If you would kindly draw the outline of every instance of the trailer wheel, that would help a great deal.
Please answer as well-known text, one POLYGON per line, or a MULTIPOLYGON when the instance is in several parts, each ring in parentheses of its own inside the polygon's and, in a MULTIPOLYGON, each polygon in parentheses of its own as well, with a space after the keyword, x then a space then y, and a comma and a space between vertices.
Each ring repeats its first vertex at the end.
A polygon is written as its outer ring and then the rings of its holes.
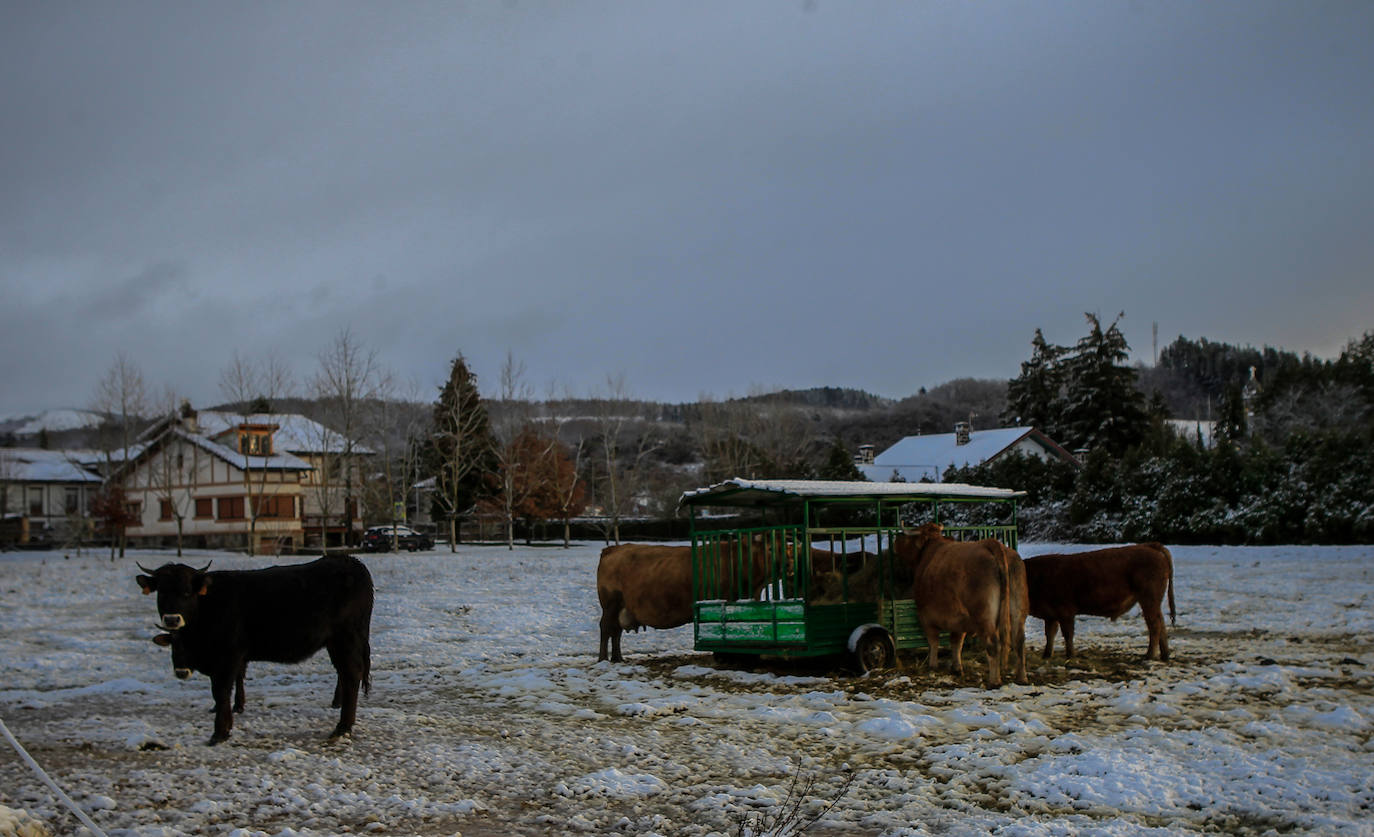
POLYGON ((892 638, 886 630, 876 627, 863 632, 852 645, 850 657, 851 664, 856 671, 863 674, 873 671, 893 668, 896 663, 896 649, 892 638))

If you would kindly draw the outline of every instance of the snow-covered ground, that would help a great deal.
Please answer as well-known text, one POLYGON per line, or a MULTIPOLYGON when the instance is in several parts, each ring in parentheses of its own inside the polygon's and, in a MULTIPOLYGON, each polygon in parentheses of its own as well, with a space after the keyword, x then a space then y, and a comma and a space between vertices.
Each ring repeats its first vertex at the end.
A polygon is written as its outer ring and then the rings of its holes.
MULTIPOLYGON (((1144 662, 1145 630, 1137 611, 1119 621, 1080 619, 1077 641, 1082 660, 1041 663, 1042 625, 1028 619, 1033 685, 983 690, 979 654, 966 682, 909 661, 904 671, 857 679, 813 666, 722 669, 691 649, 691 627, 625 635, 626 664, 598 663, 594 572, 600 544, 571 548, 464 547, 459 551, 365 557, 378 591, 372 631, 374 684, 352 737, 331 744, 333 672, 324 653, 300 666, 253 663, 247 676, 248 706, 227 743, 212 748, 209 679, 174 680, 167 652, 151 643, 156 603, 136 590, 134 561, 160 565, 167 554, 142 552, 112 563, 107 554, 15 553, 0 555, 0 718, 52 776, 108 834, 538 834, 733 835, 760 831, 785 810, 789 786, 800 783, 803 813, 840 797, 810 835, 983 834, 1374 833, 1374 548, 1174 548, 1178 610, 1170 663, 1144 662)), ((83 830, 11 748, 0 741, 0 827, 20 808, 59 835, 83 830)), ((222 553, 196 553, 185 560, 227 569, 271 563, 222 553)), ((1022 554, 1050 551, 1050 545, 1027 544, 1022 554)))

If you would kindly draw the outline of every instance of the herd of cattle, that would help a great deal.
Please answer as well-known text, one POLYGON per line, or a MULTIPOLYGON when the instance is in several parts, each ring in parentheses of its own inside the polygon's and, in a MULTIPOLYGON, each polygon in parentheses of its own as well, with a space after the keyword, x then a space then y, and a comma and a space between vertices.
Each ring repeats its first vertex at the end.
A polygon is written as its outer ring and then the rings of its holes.
MULTIPOLYGON (((349 734, 355 722, 359 691, 370 689, 370 624, 375 590, 368 569, 353 556, 328 556, 309 563, 239 571, 212 571, 172 562, 135 577, 144 594, 156 594, 160 629, 153 642, 170 649, 175 676, 186 680, 194 670, 210 676, 214 705, 212 745, 229 738, 234 714, 245 710, 244 678, 249 661, 300 663, 325 648, 338 675, 331 705, 341 712, 331 738, 349 734)), ((945 537, 939 524, 928 524, 899 534, 891 545, 898 579, 915 603, 932 670, 937 663, 939 633, 949 633, 952 669, 962 677, 962 644, 969 634, 983 639, 988 654, 988 686, 1000 687, 1009 657, 1018 683, 1026 683, 1024 619, 1029 615, 1045 620, 1045 658, 1051 657, 1056 632, 1062 629, 1067 656, 1073 656, 1074 619, 1078 614, 1118 618, 1139 603, 1149 634, 1147 658, 1168 660, 1169 652, 1161 605, 1167 593, 1171 623, 1175 616, 1172 557, 1162 544, 1152 543, 1070 554, 1040 555, 1025 559, 995 539, 963 542, 945 537)), ((604 548, 597 569, 597 596, 601 607, 599 660, 621 661, 620 634, 643 627, 672 628, 692 622, 694 597, 691 547, 627 544, 604 548)), ((761 538, 741 542, 734 561, 722 555, 714 569, 724 589, 737 590, 740 579, 759 580, 752 597, 760 595, 775 557, 761 538)), ((834 553, 812 549, 813 602, 829 601, 842 560, 834 553)), ((864 596, 865 569, 879 562, 862 559, 860 569, 848 578, 848 596, 864 596)))
MULTIPOLYGON (((989 687, 1000 687, 1005 659, 1012 657, 1015 681, 1025 683, 1024 620, 1029 615, 1044 620, 1046 635, 1044 657, 1051 657, 1055 634, 1062 629, 1067 656, 1073 657, 1074 620, 1079 614, 1117 619, 1139 603, 1149 634, 1147 658, 1168 660, 1169 652, 1161 605, 1167 593, 1171 622, 1175 617, 1172 556, 1162 544, 1150 543, 1078 553, 1040 555, 1025 559, 996 539, 963 542, 946 537, 937 522, 899 533, 892 546, 899 597, 914 599, 932 669, 937 663, 939 634, 949 633, 952 668, 962 677, 962 645, 969 634, 982 639, 988 651, 989 687)), ((690 547, 625 544, 604 548, 598 565, 597 594, 601 606, 599 660, 621 661, 621 633, 643 627, 673 628, 693 621, 692 555, 690 547)), ((850 557, 815 548, 811 552, 811 604, 872 599, 877 593, 876 577, 880 564, 872 553, 859 553, 859 567, 842 577, 841 564, 850 557)), ((738 572, 756 580, 754 598, 773 580, 768 570, 773 557, 757 537, 739 545, 742 558, 717 574, 738 572)))

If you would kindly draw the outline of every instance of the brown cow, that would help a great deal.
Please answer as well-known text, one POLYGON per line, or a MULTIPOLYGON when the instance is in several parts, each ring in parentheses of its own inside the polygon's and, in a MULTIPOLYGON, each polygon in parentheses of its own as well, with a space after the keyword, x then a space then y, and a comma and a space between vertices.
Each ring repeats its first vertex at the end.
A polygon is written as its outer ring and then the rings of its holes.
POLYGON ((949 631, 953 670, 962 677, 962 644, 967 633, 981 637, 987 646, 989 688, 1001 687, 1005 657, 1009 652, 1015 656, 1014 680, 1026 684, 1024 637, 1024 620, 1028 607, 1024 569, 1017 553, 994 539, 963 543, 944 537, 940 523, 928 523, 914 530, 906 530, 893 541, 898 559, 909 564, 913 575, 912 596, 927 644, 929 665, 933 670, 937 664, 939 632, 949 631))
MULTIPOLYGON (((597 594, 601 607, 599 660, 606 660, 609 640, 611 662, 621 662, 620 638, 623 631, 651 627, 665 630, 692 622, 694 598, 691 547, 641 544, 622 544, 603 548, 597 571, 597 594)), ((735 599, 744 586, 750 587, 749 596, 755 597, 784 570, 771 560, 771 551, 760 534, 743 542, 751 566, 743 580, 735 575, 737 541, 721 542, 715 590, 703 593, 703 598, 735 599)))
POLYGON ((1045 621, 1046 642, 1043 657, 1051 657, 1056 629, 1062 627, 1067 657, 1073 657, 1074 620, 1076 615, 1106 616, 1114 620, 1139 603, 1148 631, 1147 659, 1169 659, 1168 640, 1161 609, 1162 600, 1167 592, 1171 625, 1176 619, 1171 552, 1158 542, 1142 544, 1067 554, 1046 554, 1025 559, 1030 597, 1030 614, 1045 621))

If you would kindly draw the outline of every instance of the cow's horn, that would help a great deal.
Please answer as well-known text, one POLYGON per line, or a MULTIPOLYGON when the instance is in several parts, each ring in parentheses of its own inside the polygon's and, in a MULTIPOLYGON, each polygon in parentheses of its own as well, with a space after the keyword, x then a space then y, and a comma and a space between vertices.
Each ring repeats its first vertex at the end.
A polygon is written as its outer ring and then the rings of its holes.
POLYGON ((155 573, 156 570, 143 566, 140 562, 136 562, 136 566, 145 572, 150 573, 155 573))
POLYGON ((212 563, 211 561, 204 566, 195 571, 199 573, 202 573, 208 570, 212 563))

